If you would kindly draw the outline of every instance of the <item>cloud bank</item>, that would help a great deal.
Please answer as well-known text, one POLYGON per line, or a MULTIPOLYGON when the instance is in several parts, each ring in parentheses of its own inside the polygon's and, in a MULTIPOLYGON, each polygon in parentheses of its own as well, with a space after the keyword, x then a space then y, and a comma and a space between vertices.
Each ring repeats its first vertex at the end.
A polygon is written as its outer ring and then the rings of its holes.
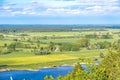
POLYGON ((24 15, 41 16, 71 16, 82 15, 86 16, 91 15, 120 15, 120 0, 43 0, 45 1, 41 0, 25 0, 27 1, 23 0, 19 1, 15 0, 1 0, 0 3, 0 16, 19 16, 24 15))

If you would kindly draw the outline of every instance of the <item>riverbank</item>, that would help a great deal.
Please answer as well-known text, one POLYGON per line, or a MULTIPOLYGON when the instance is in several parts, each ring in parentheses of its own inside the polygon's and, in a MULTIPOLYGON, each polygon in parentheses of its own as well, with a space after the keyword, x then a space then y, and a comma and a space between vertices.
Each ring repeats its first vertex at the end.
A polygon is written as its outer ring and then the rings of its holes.
MULTIPOLYGON (((41 67, 34 69, 0 69, 0 72, 8 71, 13 70, 23 70, 34 71, 38 71, 40 69, 53 68, 58 67, 71 66, 76 66, 74 65, 78 63, 74 63, 72 64, 66 64, 54 66, 41 67)), ((93 63, 89 63, 82 62, 79 64, 83 65, 81 64, 91 64, 93 63)))
MULTIPOLYGON (((83 51, 73 52, 69 53, 69 52, 57 54, 57 53, 45 56, 23 56, 21 55, 20 57, 16 56, 12 57, 8 57, 7 54, 5 58, 5 56, 0 58, 0 71, 9 70, 34 70, 42 68, 49 68, 59 66, 66 65, 70 66, 68 65, 73 65, 77 62, 80 62, 80 58, 81 59, 85 58, 83 59, 88 61, 84 62, 86 63, 90 61, 87 59, 93 59, 93 57, 98 59, 100 61, 103 59, 99 57, 98 50, 85 50, 83 51)), ((105 51, 107 50, 104 51, 106 55, 106 53, 105 51)), ((80 63, 83 64, 85 63, 80 63)))
POLYGON ((65 66, 73 65, 80 60, 76 59, 69 59, 71 60, 67 60, 57 61, 44 63, 32 64, 18 65, 9 65, 1 66, 0 69, 0 73, 1 71, 12 70, 36 70, 42 68, 51 68, 59 66, 63 66, 67 65, 65 66))
POLYGON ((65 65, 53 66, 41 67, 40 68, 32 69, 0 69, 0 72, 8 71, 13 70, 22 70, 35 71, 39 71, 37 70, 42 69, 53 68, 58 67, 71 66, 76 66, 73 64, 74 65, 63 64, 65 65))

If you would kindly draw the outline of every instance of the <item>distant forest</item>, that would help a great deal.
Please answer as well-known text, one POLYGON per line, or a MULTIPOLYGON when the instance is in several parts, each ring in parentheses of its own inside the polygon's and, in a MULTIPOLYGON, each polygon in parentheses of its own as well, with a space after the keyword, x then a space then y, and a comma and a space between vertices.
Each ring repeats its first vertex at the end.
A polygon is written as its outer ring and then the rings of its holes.
POLYGON ((99 31, 103 30, 108 29, 120 29, 120 25, 10 25, 12 24, 8 25, 2 25, 1 23, 0 28, 0 32, 22 32, 26 31, 30 32, 28 31, 32 32, 36 32, 40 31, 43 32, 41 31, 46 32, 53 32, 54 30, 54 32, 69 31, 84 31, 89 30, 94 31, 99 30, 97 31, 101 30, 99 31))

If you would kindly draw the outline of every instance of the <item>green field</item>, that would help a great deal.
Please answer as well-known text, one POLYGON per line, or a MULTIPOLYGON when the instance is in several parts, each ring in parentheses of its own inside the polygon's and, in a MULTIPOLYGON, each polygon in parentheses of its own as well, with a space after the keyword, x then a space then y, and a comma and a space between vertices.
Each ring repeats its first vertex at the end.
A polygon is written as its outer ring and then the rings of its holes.
MULTIPOLYGON (((98 60, 102 60, 102 58, 100 58, 99 53, 101 51, 97 50, 83 50, 85 51, 72 52, 56 53, 50 54, 52 55, 42 56, 35 56, 31 54, 27 55, 27 53, 25 53, 17 55, 19 53, 15 53, 8 55, 2 55, 0 59, 0 64, 3 65, 8 65, 5 67, 12 69, 19 69, 19 67, 17 68, 16 66, 20 66, 24 69, 27 69, 29 66, 29 69, 34 69, 35 67, 34 68, 35 64, 37 68, 44 67, 48 67, 46 66, 50 67, 63 65, 67 64, 67 65, 71 64, 71 65, 79 61, 80 58, 89 59, 93 59, 97 58, 98 60)), ((106 56, 107 54, 106 50, 101 50, 103 51, 106 56)))
MULTIPOLYGON (((4 35, 4 39, 1 39, 0 42, 1 49, 0 60, 0 69, 35 69, 45 67, 50 67, 64 65, 72 65, 75 63, 80 61, 80 59, 86 59, 94 60, 96 59, 100 61, 104 58, 100 58, 100 53, 102 52, 104 55, 105 57, 108 53, 108 49, 107 48, 103 49, 98 49, 94 48, 95 44, 99 42, 103 42, 106 41, 111 43, 111 44, 119 39, 120 39, 120 38, 119 34, 114 34, 114 32, 120 32, 120 30, 118 29, 109 29, 105 31, 94 31, 78 32, 80 31, 72 32, 27 32, 21 33, 23 32, 17 33, 11 33, 9 34, 1 33, 1 35, 4 35), (49 47, 50 43, 51 42, 55 43, 59 43, 64 44, 64 43, 71 44, 79 44, 78 41, 83 38, 85 37, 85 35, 97 33, 100 33, 98 32, 106 34, 107 32, 112 33, 113 38, 109 39, 98 39, 90 38, 90 44, 94 47, 90 49, 87 49, 84 47, 77 51, 59 51, 61 50, 56 51, 52 51, 51 54, 47 55, 35 55, 33 51, 36 49, 40 49, 40 47, 42 47, 46 49, 46 47, 49 47), (23 44, 30 45, 29 47, 16 48, 16 50, 11 52, 10 54, 2 54, 2 51, 6 50, 5 43, 8 47, 11 43, 15 43, 14 42, 19 42, 23 44), (29 36, 21 36, 21 34, 26 34, 29 36), (57 38, 59 37, 65 37, 63 38, 57 38), (38 41, 40 42, 42 43, 38 43, 38 41), (17 41, 16 40, 17 38, 17 41)), ((54 46, 58 48, 59 48, 60 45, 55 44, 54 46)))

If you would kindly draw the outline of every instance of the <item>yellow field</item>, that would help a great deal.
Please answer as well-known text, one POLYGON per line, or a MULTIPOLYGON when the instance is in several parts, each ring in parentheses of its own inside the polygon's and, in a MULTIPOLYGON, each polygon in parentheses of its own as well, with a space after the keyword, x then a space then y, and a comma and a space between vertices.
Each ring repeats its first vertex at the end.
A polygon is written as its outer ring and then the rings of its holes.
POLYGON ((42 56, 37 56, 25 57, 21 57, 7 58, 0 58, 0 64, 14 65, 23 65, 32 64, 43 63, 55 61, 58 61, 71 59, 75 59, 78 57, 73 57, 68 55, 68 56, 63 54, 61 55, 56 55, 42 56))

